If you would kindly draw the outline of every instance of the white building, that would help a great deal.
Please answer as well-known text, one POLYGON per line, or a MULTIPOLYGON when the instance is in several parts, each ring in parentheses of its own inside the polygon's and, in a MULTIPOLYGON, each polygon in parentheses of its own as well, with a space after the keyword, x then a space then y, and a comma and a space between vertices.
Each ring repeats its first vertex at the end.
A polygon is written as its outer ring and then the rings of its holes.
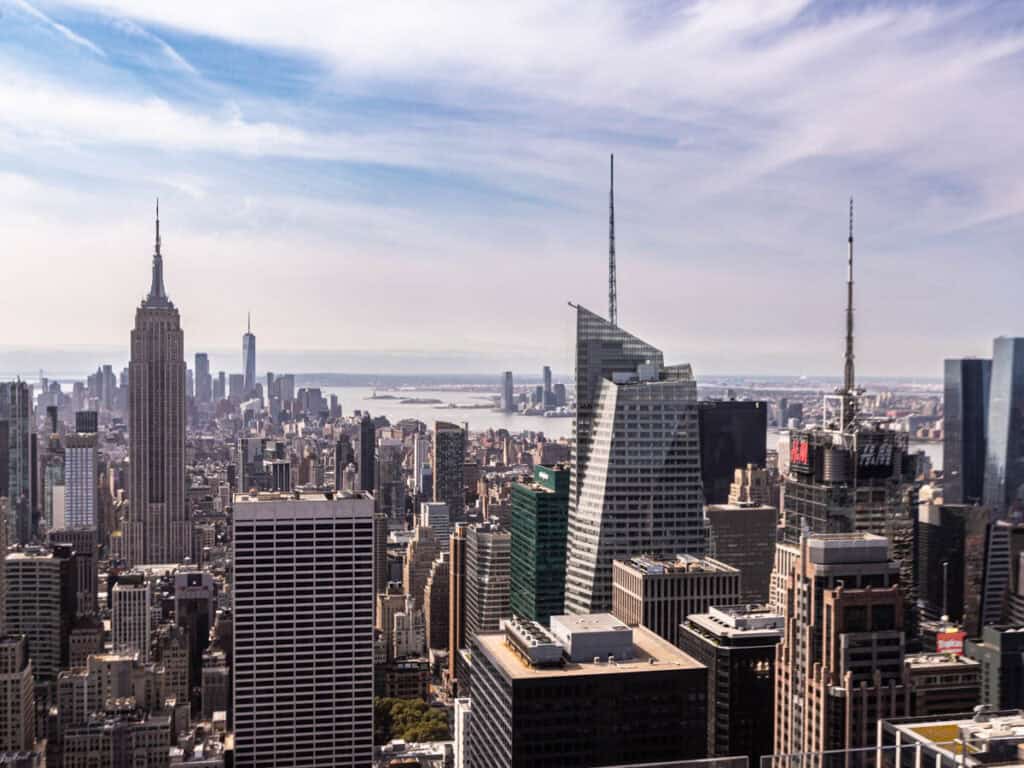
POLYGON ((337 493, 330 499, 321 493, 293 495, 264 493, 257 496, 238 495, 234 505, 234 674, 235 752, 238 765, 283 766, 315 765, 321 768, 370 766, 373 759, 373 497, 365 493, 337 493))
POLYGON ((433 532, 441 551, 447 553, 449 549, 449 539, 451 531, 449 510, 448 505, 442 502, 422 502, 421 507, 419 526, 429 527, 433 532))
POLYGON ((97 436, 93 434, 75 434, 65 437, 65 484, 64 488, 63 525, 59 525, 54 521, 53 528, 96 528, 97 480, 97 436))
POLYGON ((142 574, 131 573, 121 576, 111 591, 112 607, 111 626, 113 652, 125 654, 138 653, 141 661, 148 662, 150 658, 150 647, 152 639, 152 619, 150 586, 142 574))

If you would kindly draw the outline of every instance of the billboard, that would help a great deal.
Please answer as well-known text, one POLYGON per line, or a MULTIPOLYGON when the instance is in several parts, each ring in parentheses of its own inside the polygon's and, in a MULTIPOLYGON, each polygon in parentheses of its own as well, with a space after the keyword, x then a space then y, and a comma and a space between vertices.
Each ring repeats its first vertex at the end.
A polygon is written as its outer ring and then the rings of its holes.
POLYGON ((790 451, 790 467, 791 471, 806 473, 811 471, 812 463, 812 451, 809 441, 804 437, 797 435, 791 436, 790 451))
POLYGON ((939 632, 936 636, 936 649, 938 653, 947 653, 959 656, 963 654, 964 644, 966 633, 962 631, 955 631, 953 632, 939 632))
POLYGON ((857 451, 857 473, 859 477, 870 478, 887 478, 892 476, 894 472, 894 461, 896 456, 895 445, 889 441, 882 442, 868 442, 860 444, 857 451))

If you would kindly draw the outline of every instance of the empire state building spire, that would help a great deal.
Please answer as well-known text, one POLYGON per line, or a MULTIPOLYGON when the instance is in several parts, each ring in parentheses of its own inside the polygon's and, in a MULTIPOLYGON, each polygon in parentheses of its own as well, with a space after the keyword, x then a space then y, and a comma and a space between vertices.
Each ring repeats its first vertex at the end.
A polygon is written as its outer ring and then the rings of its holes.
POLYGON ((164 305, 169 303, 163 280, 163 267, 161 249, 159 210, 159 201, 157 198, 156 207, 155 238, 155 248, 153 256, 151 285, 149 293, 146 299, 146 305, 164 305))

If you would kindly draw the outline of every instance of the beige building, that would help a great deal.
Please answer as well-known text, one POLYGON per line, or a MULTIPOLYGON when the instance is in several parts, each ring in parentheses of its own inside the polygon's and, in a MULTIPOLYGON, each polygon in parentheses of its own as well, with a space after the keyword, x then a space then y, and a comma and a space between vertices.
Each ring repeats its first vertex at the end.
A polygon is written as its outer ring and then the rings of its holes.
POLYGON ((674 645, 678 644, 680 626, 689 614, 706 613, 710 607, 734 605, 741 601, 741 575, 737 569, 718 560, 678 554, 674 559, 661 559, 645 556, 613 561, 612 615, 629 626, 645 626, 674 645))
POLYGON ((799 554, 787 576, 783 608, 784 632, 776 658, 775 715, 775 754, 815 753, 808 765, 820 765, 822 751, 874 746, 879 719, 907 716, 910 709, 910 685, 904 662, 904 627, 903 602, 899 587, 899 565, 889 559, 889 542, 883 537, 867 533, 814 534, 802 539, 799 554))

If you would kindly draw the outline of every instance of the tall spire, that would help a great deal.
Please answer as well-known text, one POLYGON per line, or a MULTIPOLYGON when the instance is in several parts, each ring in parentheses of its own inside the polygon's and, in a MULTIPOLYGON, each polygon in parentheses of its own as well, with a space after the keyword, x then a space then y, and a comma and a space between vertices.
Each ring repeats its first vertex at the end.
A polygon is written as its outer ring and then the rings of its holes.
POLYGON ((617 325, 617 290, 615 244, 614 199, 614 156, 613 153, 610 157, 610 182, 609 205, 609 320, 612 325, 617 325))
POLYGON ((151 304, 167 303, 168 299, 163 282, 163 269, 161 249, 159 210, 159 201, 157 197, 156 206, 155 235, 155 248, 153 256, 151 288, 145 302, 151 304))
POLYGON ((848 278, 847 287, 848 291, 846 317, 846 342, 844 366, 844 392, 851 395, 855 389, 854 346, 854 319, 853 296, 854 287, 853 274, 853 198, 851 197, 849 203, 848 267, 848 278))
POLYGON ((251 334, 251 311, 247 311, 247 333, 251 334))

